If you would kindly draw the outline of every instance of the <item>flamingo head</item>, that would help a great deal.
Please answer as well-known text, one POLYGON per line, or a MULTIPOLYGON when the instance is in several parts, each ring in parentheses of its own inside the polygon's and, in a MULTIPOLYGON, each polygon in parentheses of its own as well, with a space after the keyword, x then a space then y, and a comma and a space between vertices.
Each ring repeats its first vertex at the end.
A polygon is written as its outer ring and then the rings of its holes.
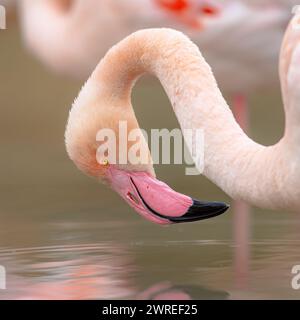
POLYGON ((83 87, 70 112, 65 134, 66 148, 69 156, 80 170, 107 183, 117 193, 136 211, 146 219, 159 224, 167 224, 196 221, 213 217, 222 214, 229 208, 227 204, 220 202, 208 202, 195 200, 190 197, 174 191, 169 186, 155 178, 150 151, 146 140, 134 114, 130 99, 130 92, 132 84, 127 82, 135 78, 138 72, 142 72, 140 62, 132 60, 134 48, 127 47, 127 39, 111 49, 99 64, 90 78, 83 87))
POLYGON ((217 202, 199 201, 175 191, 166 184, 158 180, 151 174, 145 171, 129 171, 118 168, 116 165, 111 165, 107 163, 105 172, 103 178, 110 186, 116 192, 137 212, 146 219, 152 222, 163 225, 187 222, 191 222, 211 218, 217 216, 225 212, 230 207, 222 202, 217 202))

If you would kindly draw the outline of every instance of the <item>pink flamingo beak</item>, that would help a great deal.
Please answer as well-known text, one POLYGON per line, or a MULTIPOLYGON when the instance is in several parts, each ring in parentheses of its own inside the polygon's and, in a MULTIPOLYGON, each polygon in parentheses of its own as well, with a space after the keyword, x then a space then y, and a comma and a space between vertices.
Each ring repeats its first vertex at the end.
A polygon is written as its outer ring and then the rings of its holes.
POLYGON ((222 202, 215 202, 199 201, 187 196, 174 191, 166 184, 153 177, 148 173, 144 172, 130 172, 110 167, 107 171, 107 178, 110 185, 131 207, 146 219, 159 224, 166 224, 190 222, 211 218, 219 215, 225 212, 230 207, 222 202))

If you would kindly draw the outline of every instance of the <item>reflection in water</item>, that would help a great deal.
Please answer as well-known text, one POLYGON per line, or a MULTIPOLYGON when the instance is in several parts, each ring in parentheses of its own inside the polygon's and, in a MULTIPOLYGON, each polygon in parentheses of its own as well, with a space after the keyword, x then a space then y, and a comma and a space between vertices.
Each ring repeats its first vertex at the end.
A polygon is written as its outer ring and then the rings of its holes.
POLYGON ((194 285, 194 286, 189 285, 183 286, 185 285, 173 285, 168 282, 162 282, 152 286, 139 294, 136 298, 142 300, 221 300, 228 299, 229 295, 227 292, 214 290, 199 286, 194 285))
POLYGON ((5 260, 6 267, 9 272, 8 279, 8 289, 2 297, 8 299, 104 299, 124 298, 132 295, 135 291, 129 279, 132 266, 130 259, 126 254, 126 249, 120 245, 112 244, 95 245, 62 246, 54 247, 33 248, 14 250, 2 250, 0 254, 2 261, 5 260), (22 267, 17 265, 22 263, 22 267))
MULTIPOLYGON (((7 290, 0 290, 0 299, 168 299, 208 299, 263 298, 300 298, 300 293, 290 287, 292 265, 300 263, 299 247, 300 243, 299 232, 299 220, 289 218, 272 221, 261 219, 253 227, 264 236, 257 235, 249 244, 252 248, 251 265, 249 272, 249 283, 247 288, 236 288, 233 283, 237 275, 233 270, 231 253, 235 243, 231 240, 217 239, 209 239, 209 235, 216 231, 219 235, 218 223, 211 223, 191 225, 188 236, 181 237, 181 228, 156 228, 143 221, 136 225, 123 222, 121 227, 117 221, 105 221, 101 218, 99 223, 84 223, 84 221, 56 223, 34 223, 30 221, 29 226, 22 225, 23 232, 17 231, 18 241, 22 240, 26 247, 7 245, 0 250, 0 264, 7 268, 7 290), (107 235, 122 238, 122 243, 111 240, 99 241, 107 235), (279 233, 286 224, 285 236, 279 233), (88 240, 87 244, 83 244, 83 239, 88 240), (221 288, 225 291, 220 291, 213 288, 221 288), (198 235, 200 228, 202 240, 198 235), (154 240, 153 231, 157 232, 154 240), (268 229, 267 238, 264 231, 268 229), (32 234, 36 242, 32 242, 32 234)), ((3 223, 0 229, 0 244, 5 244, 6 233, 1 231, 7 229, 11 235, 13 227, 7 228, 3 223)), ((12 237, 9 242, 14 243, 12 237)))
POLYGON ((40 247, 16 249, 12 250, 4 249, 0 251, 0 258, 9 272, 8 277, 8 290, 1 293, 1 299, 40 299, 44 300, 55 299, 63 300, 68 299, 124 299, 129 298, 143 300, 161 300, 165 299, 174 300, 217 299, 227 299, 230 295, 224 291, 219 291, 196 285, 174 285, 170 282, 164 281, 151 286, 139 294, 135 287, 132 273, 136 270, 128 254, 126 247, 115 243, 105 244, 98 244, 63 246, 40 247))
MULTIPOLYGON (((134 223, 117 219, 113 220, 110 216, 101 215, 96 217, 89 216, 88 220, 85 211, 82 216, 73 216, 68 219, 61 220, 44 217, 40 219, 25 219, 21 221, 4 217, 0 226, 0 264, 5 266, 8 274, 7 285, 7 290, 0 292, 0 299, 141 299, 154 289, 148 291, 149 283, 144 283, 144 278, 148 281, 161 283, 166 279, 177 286, 169 284, 162 286, 158 285, 150 298, 157 299, 168 296, 173 299, 180 297, 192 299, 199 298, 209 298, 213 292, 196 285, 204 280, 207 270, 215 270, 214 265, 211 269, 207 267, 216 260, 214 251, 219 252, 218 257, 222 258, 229 248, 228 242, 223 240, 208 240, 204 234, 204 239, 198 239, 198 225, 191 225, 195 230, 195 237, 180 239, 180 231, 183 227, 171 228, 159 228, 141 220, 133 219, 134 223), (123 241, 114 241, 117 237, 123 241), (155 231, 157 236, 152 237, 155 231)), ((207 222, 203 232, 209 224, 215 229, 217 225, 207 222)))
POLYGON ((246 203, 242 201, 235 201, 233 206, 234 216, 234 244, 235 242, 234 251, 234 261, 235 283, 235 288, 240 289, 246 290, 248 288, 249 280, 249 271, 250 249, 250 244, 249 246, 250 238, 249 232, 250 227, 249 218, 250 220, 251 207, 246 203))

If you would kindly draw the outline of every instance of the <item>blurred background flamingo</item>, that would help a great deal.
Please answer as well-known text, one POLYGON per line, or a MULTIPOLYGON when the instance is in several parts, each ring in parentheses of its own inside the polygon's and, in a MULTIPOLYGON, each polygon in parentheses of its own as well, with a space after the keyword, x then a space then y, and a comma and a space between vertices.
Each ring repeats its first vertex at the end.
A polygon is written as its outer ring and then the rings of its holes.
POLYGON ((262 1, 237 1, 231 0, 221 2, 210 0, 121 0, 117 2, 108 0, 103 1, 91 0, 82 1, 74 0, 44 0, 40 1, 30 0, 21 0, 20 5, 20 14, 25 45, 44 62, 55 70, 65 74, 86 78, 94 68, 99 60, 113 44, 118 42, 127 35, 141 28, 166 26, 179 29, 189 36, 201 49, 204 56, 214 68, 216 77, 221 86, 222 91, 234 94, 240 93, 244 94, 278 85, 276 68, 281 40, 291 14, 291 8, 297 1, 266 0, 262 1), (233 76, 233 70, 239 70, 239 77, 233 76), (105 27, 110 26, 109 34, 105 27), (252 67, 254 62, 256 67, 252 67))

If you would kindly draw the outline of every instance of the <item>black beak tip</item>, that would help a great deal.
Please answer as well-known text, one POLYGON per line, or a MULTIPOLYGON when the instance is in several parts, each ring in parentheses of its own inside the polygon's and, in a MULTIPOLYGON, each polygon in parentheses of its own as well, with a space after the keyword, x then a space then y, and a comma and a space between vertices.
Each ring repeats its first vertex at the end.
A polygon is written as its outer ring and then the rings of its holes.
POLYGON ((191 222, 212 218, 218 216, 222 214, 228 210, 230 206, 228 204, 221 202, 211 202, 201 201, 194 199, 193 198, 193 203, 188 210, 183 216, 170 219, 173 223, 191 222))

